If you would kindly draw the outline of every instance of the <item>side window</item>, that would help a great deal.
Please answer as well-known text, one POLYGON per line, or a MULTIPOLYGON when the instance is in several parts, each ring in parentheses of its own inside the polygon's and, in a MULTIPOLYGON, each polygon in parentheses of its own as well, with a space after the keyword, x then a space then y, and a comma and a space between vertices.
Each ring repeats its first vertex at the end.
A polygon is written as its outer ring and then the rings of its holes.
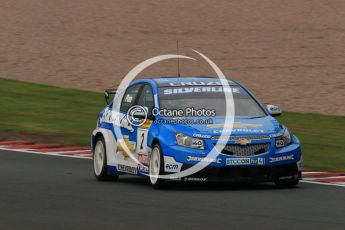
POLYGON ((142 85, 143 84, 137 84, 132 86, 127 89, 122 100, 121 106, 120 107, 120 111, 125 112, 127 112, 130 107, 134 105, 135 101, 135 100, 140 89, 142 85))
POLYGON ((143 89, 139 98, 138 105, 145 107, 147 107, 149 112, 150 113, 154 107, 154 99, 152 90, 151 86, 147 85, 146 84, 143 88, 143 89))

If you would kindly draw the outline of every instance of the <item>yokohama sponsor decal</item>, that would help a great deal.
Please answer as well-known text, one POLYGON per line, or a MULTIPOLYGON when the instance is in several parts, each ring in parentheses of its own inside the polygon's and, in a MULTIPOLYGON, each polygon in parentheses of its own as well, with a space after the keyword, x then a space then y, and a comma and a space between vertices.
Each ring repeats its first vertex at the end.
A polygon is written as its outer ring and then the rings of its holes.
POLYGON ((270 157, 269 160, 270 163, 280 162, 281 161, 294 160, 294 155, 292 154, 290 155, 275 157, 270 157))
POLYGON ((214 158, 202 157, 188 156, 187 159, 187 161, 204 162, 211 163, 221 163, 221 158, 214 158))

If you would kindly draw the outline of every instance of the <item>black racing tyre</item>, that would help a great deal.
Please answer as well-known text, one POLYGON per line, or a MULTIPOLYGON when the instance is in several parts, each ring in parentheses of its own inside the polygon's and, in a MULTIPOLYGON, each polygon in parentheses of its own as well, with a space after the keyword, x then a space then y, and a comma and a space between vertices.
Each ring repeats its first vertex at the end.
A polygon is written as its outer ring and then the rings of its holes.
POLYGON ((101 181, 117 180, 119 176, 120 175, 114 174, 108 174, 107 170, 107 166, 106 147, 105 142, 103 136, 99 136, 96 141, 96 143, 93 152, 93 164, 94 174, 97 179, 101 181))
POLYGON ((164 173, 164 160, 161 148, 159 144, 155 144, 152 149, 152 150, 149 161, 149 179, 151 186, 155 189, 160 189, 164 187, 165 181, 164 179, 160 178, 159 179, 159 175, 163 175, 164 173))

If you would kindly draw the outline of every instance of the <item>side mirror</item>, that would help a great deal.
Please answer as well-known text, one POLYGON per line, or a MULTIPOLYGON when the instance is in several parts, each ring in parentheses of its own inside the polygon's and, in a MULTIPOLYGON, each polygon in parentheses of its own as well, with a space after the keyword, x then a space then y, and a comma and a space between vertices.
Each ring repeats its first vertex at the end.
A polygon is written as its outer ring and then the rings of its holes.
POLYGON ((268 104, 270 105, 267 105, 267 110, 270 115, 274 117, 279 116, 282 114, 282 110, 277 106, 273 105, 268 104))

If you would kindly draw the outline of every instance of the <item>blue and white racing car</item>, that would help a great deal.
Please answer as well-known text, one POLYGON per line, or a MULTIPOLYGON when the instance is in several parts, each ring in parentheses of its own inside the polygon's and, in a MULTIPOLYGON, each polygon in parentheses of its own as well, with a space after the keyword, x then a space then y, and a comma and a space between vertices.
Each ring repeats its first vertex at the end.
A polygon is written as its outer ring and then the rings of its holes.
MULTIPOLYGON (((295 186, 301 177, 302 158, 300 143, 297 137, 285 126, 279 123, 274 117, 281 114, 279 107, 272 105, 262 106, 258 101, 245 87, 234 81, 228 80, 227 87, 231 89, 234 108, 232 123, 232 128, 226 136, 220 134, 228 132, 224 129, 227 107, 224 91, 224 81, 211 77, 163 77, 152 79, 142 79, 134 81, 124 90, 118 93, 116 98, 105 106, 99 114, 96 128, 92 134, 92 144, 94 172, 97 179, 101 180, 118 179, 119 175, 128 174, 147 176, 153 187, 158 188, 169 180, 196 181, 200 182, 218 180, 238 182, 274 182, 277 186, 290 187, 295 186), (217 142, 223 143, 223 147, 219 148, 217 142), (217 153, 209 155, 211 151, 217 153), (196 170, 190 170, 193 166, 196 170)), ((106 97, 116 91, 106 90, 106 97)))

